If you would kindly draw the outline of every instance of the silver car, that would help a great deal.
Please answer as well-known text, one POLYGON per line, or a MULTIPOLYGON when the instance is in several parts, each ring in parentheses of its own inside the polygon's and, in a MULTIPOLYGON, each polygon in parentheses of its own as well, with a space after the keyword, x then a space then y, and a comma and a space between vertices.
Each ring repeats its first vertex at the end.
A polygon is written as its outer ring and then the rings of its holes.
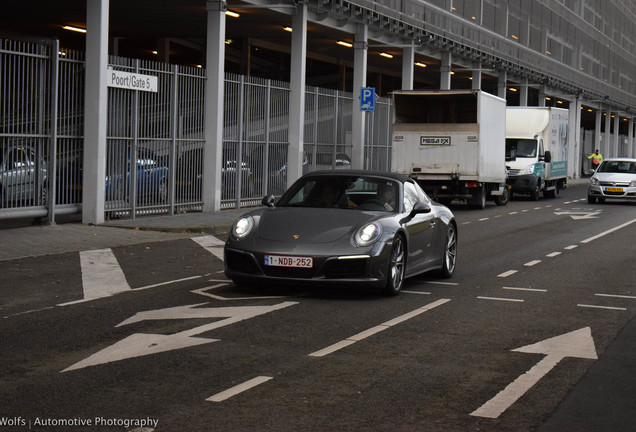
POLYGON ((8 145, 0 147, 0 208, 7 208, 16 205, 45 205, 48 197, 48 179, 43 160, 39 160, 35 148, 28 145, 8 145))
POLYGON ((588 184, 588 202, 591 204, 598 202, 602 203, 607 199, 619 199, 636 200, 636 159, 626 158, 611 158, 603 161, 594 173, 588 184))

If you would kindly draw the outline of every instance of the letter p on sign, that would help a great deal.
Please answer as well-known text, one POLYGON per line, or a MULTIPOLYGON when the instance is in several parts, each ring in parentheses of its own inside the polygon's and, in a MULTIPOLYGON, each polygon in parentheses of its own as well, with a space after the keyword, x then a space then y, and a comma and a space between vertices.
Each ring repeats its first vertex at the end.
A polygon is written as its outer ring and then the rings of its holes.
POLYGON ((361 88, 361 96, 360 98, 361 102, 360 109, 363 111, 374 111, 375 107, 375 87, 370 87, 368 88, 361 88))

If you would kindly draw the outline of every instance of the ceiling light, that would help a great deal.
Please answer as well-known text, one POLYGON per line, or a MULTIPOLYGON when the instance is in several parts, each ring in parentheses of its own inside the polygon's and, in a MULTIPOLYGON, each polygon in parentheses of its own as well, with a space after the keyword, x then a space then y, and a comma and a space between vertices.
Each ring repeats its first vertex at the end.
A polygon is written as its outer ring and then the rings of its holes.
POLYGON ((509 88, 509 90, 513 92, 517 92, 518 90, 515 88, 511 88, 513 87, 509 88))
POLYGON ((288 27, 283 27, 284 30, 290 32, 292 32, 292 27, 286 26, 288 27))
POLYGON ((85 29, 73 26, 65 25, 66 26, 61 27, 66 30, 78 32, 82 33, 86 33, 88 31, 85 29))
POLYGON ((388 53, 381 52, 379 55, 384 57, 387 58, 393 58, 393 55, 392 55, 388 53))
POLYGON ((421 62, 415 62, 414 64, 419 67, 425 68, 426 66, 427 68, 427 65, 421 62))
POLYGON ((353 44, 345 41, 337 41, 336 43, 339 45, 350 48, 353 47, 353 44))
POLYGON ((241 15, 237 13, 229 10, 228 10, 224 12, 226 15, 235 18, 237 18, 241 15))
POLYGON ((154 50, 150 52, 152 52, 152 54, 157 55, 158 53, 158 51, 154 50))

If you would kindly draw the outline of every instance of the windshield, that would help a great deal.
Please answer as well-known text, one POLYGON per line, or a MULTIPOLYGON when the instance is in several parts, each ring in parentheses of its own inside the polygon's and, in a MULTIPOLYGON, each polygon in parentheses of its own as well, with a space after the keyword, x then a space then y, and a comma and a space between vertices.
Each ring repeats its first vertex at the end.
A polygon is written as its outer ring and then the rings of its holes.
POLYGON ((506 151, 505 156, 508 158, 517 157, 528 158, 532 158, 536 157, 537 151, 537 141, 532 139, 521 139, 508 138, 506 141, 506 151))
POLYGON ((604 161, 598 168, 597 172, 616 173, 621 173, 636 174, 636 163, 631 161, 604 161))
POLYGON ((399 189, 397 180, 383 178, 351 176, 344 175, 342 176, 319 176, 302 178, 291 187, 280 199, 276 206, 316 207, 384 211, 393 212, 398 210, 398 203, 399 189))

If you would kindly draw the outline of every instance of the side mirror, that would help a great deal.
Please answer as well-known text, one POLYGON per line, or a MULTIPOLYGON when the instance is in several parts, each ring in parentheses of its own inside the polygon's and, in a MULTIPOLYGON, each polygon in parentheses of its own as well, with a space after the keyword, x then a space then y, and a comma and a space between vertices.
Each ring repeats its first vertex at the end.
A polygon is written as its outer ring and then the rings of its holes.
POLYGON ((549 151, 545 151, 544 159, 546 163, 550 163, 551 161, 551 152, 549 151))
POLYGON ((266 196, 261 200, 262 205, 269 207, 275 207, 275 199, 274 195, 271 194, 266 196))
POLYGON ((413 217, 417 214, 421 214, 430 213, 431 211, 431 207, 427 204, 423 202, 420 202, 416 203, 410 214, 412 218, 413 217))

